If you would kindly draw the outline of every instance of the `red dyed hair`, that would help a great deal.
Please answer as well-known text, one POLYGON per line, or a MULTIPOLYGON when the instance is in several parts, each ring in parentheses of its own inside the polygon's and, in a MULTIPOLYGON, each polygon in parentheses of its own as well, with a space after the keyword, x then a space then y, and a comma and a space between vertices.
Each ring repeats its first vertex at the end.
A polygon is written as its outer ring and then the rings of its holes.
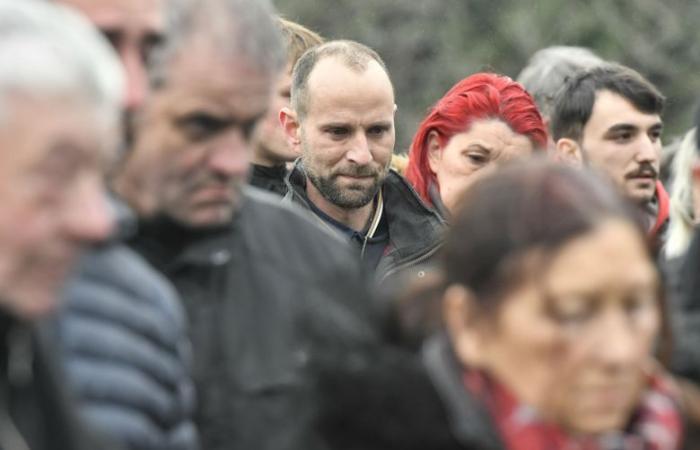
POLYGON ((462 80, 455 85, 438 101, 420 124, 412 142, 409 154, 409 161, 405 174, 406 178, 414 187, 423 200, 432 205, 428 192, 428 186, 432 183, 437 184, 437 180, 428 163, 428 143, 431 132, 436 131, 440 147, 444 148, 454 135, 467 131, 473 121, 483 119, 499 119, 508 125, 514 132, 528 137, 536 149, 545 149, 547 144, 547 133, 545 125, 533 99, 520 84, 505 76, 489 73, 477 73, 462 80))

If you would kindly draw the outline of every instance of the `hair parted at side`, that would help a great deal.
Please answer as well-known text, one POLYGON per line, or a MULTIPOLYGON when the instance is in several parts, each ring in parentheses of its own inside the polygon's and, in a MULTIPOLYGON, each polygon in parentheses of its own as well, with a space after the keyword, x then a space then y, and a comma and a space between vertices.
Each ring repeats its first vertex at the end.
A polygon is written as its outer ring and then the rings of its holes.
POLYGON ((620 196, 610 182, 589 169, 580 169, 538 158, 527 161, 510 164, 497 172, 477 181, 463 194, 444 246, 444 265, 447 285, 460 284, 469 288, 487 311, 497 308, 502 295, 519 283, 522 258, 535 249, 547 253, 555 251, 568 241, 589 231, 608 219, 621 219, 631 224, 637 231, 641 240, 645 242, 645 233, 637 210, 620 196))
POLYGON ((437 134, 440 146, 445 147, 454 135, 467 131, 475 120, 494 118, 503 121, 516 133, 524 135, 530 139, 536 149, 545 149, 547 142, 547 133, 545 125, 533 99, 520 84, 505 76, 491 73, 478 73, 465 78, 456 84, 437 102, 419 125, 409 151, 409 162, 405 176, 425 202, 432 204, 428 191, 430 185, 437 182, 436 177, 430 168, 428 160, 428 147, 430 135, 433 131, 437 134))
POLYGON ((214 48, 223 60, 242 60, 249 65, 273 77, 281 70, 286 62, 285 51, 280 30, 275 21, 275 11, 269 0, 171 0, 168 4, 167 23, 164 44, 154 52, 149 65, 152 87, 156 89, 167 83, 168 64, 177 56, 187 49, 188 45, 196 41, 205 42, 208 47, 214 48))
POLYGON ((633 69, 616 63, 607 63, 580 72, 566 82, 564 87, 557 94, 550 124, 554 140, 568 138, 578 141, 582 138, 583 130, 591 115, 595 101, 596 93, 600 91, 609 91, 622 97, 632 103, 636 109, 647 114, 662 114, 665 103, 665 98, 654 85, 633 69))
POLYGON ((298 60, 293 71, 291 89, 291 104, 299 119, 303 119, 307 113, 309 96, 308 89, 308 80, 313 69, 320 60, 331 57, 339 58, 347 67, 358 72, 365 71, 371 61, 377 62, 390 78, 386 65, 378 53, 366 45, 350 40, 333 40, 312 48, 305 52, 298 60))
POLYGON ((287 64, 293 68, 296 63, 303 54, 303 53, 313 47, 323 44, 325 40, 317 33, 295 22, 279 17, 277 21, 285 43, 287 52, 287 64))

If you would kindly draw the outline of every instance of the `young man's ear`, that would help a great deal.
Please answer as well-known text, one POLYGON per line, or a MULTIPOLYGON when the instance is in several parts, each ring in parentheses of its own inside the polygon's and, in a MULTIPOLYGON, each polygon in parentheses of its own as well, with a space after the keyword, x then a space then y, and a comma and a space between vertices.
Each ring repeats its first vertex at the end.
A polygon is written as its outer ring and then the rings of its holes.
POLYGON ((283 107, 279 113, 279 121, 284 131, 287 138, 287 141, 291 148, 300 153, 300 124, 298 120, 296 111, 295 111, 288 107, 283 107))
POLYGON ((483 366, 484 348, 484 336, 482 336, 483 328, 478 323, 477 311, 478 307, 473 293, 464 286, 455 284, 448 287, 444 293, 443 302, 443 319, 453 348, 459 361, 465 365, 476 368, 483 366))
POLYGON ((578 142, 569 138, 561 138, 555 143, 556 153, 555 158, 559 161, 578 167, 582 167, 584 164, 583 154, 582 149, 578 142))

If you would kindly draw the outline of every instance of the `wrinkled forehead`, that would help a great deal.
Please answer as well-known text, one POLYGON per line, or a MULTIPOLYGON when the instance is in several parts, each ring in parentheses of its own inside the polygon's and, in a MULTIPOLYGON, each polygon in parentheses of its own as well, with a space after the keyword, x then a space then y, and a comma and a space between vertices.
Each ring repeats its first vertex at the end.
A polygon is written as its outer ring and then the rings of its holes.
POLYGON ((215 109, 238 116, 258 115, 267 108, 274 84, 274 74, 248 63, 245 59, 225 58, 211 49, 195 47, 180 52, 165 68, 167 72, 163 85, 154 91, 152 102, 167 103, 167 108, 175 110, 189 109, 197 105, 201 108, 215 109))

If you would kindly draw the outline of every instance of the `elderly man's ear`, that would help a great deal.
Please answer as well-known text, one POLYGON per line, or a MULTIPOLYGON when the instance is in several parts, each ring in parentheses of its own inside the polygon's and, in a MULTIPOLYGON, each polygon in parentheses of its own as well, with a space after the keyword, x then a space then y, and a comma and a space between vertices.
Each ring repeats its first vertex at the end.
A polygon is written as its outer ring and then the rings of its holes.
POLYGON ((298 120, 296 111, 288 107, 283 107, 279 113, 279 121, 286 135, 288 144, 291 148, 298 151, 301 142, 300 137, 300 124, 298 120))
POLYGON ((584 163, 582 149, 578 142, 569 138, 560 138, 555 145, 555 152, 554 156, 556 160, 577 167, 582 167, 584 163))

